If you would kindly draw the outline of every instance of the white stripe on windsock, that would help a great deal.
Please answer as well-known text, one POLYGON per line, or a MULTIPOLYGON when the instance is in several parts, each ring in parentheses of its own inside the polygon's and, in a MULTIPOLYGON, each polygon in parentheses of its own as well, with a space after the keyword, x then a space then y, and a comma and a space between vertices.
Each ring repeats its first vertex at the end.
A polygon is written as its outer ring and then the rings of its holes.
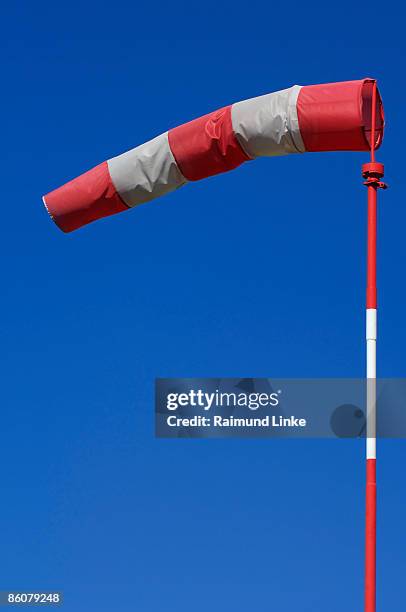
POLYGON ((118 193, 127 206, 131 207, 147 202, 165 194, 174 191, 188 182, 180 171, 170 148, 168 140, 168 132, 167 132, 125 153, 111 159, 107 162, 112 181, 118 193))
POLYGON ((279 156, 294 153, 305 152, 305 147, 300 133, 297 108, 297 101, 301 86, 296 85, 287 89, 236 103, 232 107, 232 121, 234 131, 240 144, 249 157, 254 158, 262 156, 279 156))

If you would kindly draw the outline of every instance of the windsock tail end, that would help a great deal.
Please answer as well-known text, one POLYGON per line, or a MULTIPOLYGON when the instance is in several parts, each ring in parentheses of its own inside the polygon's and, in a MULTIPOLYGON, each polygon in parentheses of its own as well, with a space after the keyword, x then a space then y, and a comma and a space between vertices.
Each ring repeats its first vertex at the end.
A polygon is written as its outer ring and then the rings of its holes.
POLYGON ((128 210, 126 206, 118 194, 112 182, 107 163, 105 162, 44 196, 43 201, 48 213, 59 228, 66 233, 73 231, 95 220, 128 210))

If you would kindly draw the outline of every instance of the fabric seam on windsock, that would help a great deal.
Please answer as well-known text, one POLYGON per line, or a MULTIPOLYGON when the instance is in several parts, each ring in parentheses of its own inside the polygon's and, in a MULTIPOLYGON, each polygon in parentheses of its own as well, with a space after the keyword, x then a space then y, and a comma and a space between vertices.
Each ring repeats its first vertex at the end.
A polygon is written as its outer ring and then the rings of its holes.
POLYGON ((241 146, 236 136, 232 121, 232 105, 224 107, 170 130, 169 135, 169 142, 172 152, 183 175, 190 181, 195 181, 232 170, 250 159, 241 146))

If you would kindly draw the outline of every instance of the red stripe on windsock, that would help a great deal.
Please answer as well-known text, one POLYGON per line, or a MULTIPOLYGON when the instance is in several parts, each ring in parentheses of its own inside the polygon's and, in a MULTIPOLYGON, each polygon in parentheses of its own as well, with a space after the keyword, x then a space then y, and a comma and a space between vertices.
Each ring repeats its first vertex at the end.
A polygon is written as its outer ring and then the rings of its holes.
POLYGON ((94 168, 46 195, 43 199, 48 212, 59 227, 65 232, 69 232, 98 219, 109 216, 129 209, 117 193, 110 176, 107 162, 103 162, 94 168))
POLYGON ((170 130, 168 135, 170 147, 180 170, 187 180, 194 181, 213 175, 231 170, 250 159, 241 147, 233 131, 231 112, 231 105, 170 130))
MULTIPOLYGON (((373 80, 368 79, 363 80, 307 86, 302 87, 298 97, 297 108, 300 131, 305 147, 307 151, 324 151, 341 150, 370 151, 370 146, 372 99, 372 92, 373 80)), ((384 120, 382 103, 378 92, 377 101, 376 128, 376 148, 380 146, 383 136, 384 120)))

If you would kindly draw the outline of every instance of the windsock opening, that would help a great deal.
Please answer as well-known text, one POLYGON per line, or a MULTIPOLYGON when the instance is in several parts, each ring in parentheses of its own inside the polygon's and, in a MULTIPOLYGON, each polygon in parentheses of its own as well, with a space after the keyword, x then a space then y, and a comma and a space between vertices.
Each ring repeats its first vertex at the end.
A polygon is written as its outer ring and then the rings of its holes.
POLYGON ((381 97, 377 88, 375 114, 372 109, 375 80, 370 78, 360 80, 307 86, 296 86, 233 104, 175 128, 119 156, 112 158, 43 197, 44 203, 53 220, 65 232, 70 232, 93 221, 128 209, 176 190, 189 182, 198 180, 233 169, 245 162, 263 156, 268 157, 318 151, 366 151, 371 150, 372 116, 375 115, 375 150, 382 144, 384 129, 384 111, 381 97))
MULTIPOLYGON (((371 79, 366 79, 363 85, 362 92, 362 112, 364 128, 364 133, 368 143, 368 149, 370 149, 372 145, 371 139, 372 125, 372 111, 373 89, 375 80, 371 79)), ((376 100, 375 107, 376 111, 375 116, 375 149, 379 148, 382 142, 384 133, 384 111, 382 99, 378 87, 376 89, 376 100)))

